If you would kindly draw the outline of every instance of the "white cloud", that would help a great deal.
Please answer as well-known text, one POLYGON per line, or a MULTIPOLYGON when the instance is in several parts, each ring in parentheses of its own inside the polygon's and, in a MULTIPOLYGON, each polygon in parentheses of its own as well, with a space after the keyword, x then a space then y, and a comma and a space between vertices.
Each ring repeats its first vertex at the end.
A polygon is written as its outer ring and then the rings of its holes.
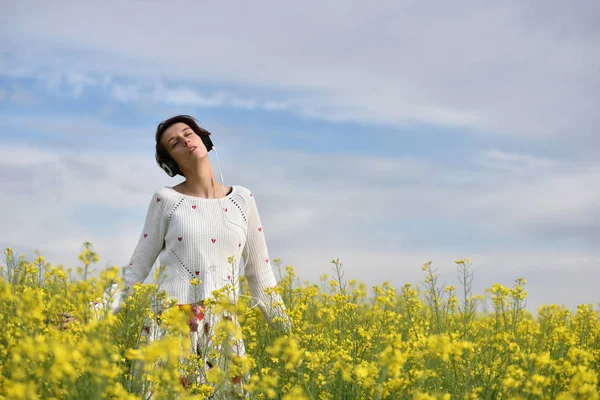
POLYGON ((285 209, 272 212, 265 211, 265 215, 260 217, 269 225, 269 234, 274 237, 279 236, 283 237, 289 234, 299 232, 303 234, 308 234, 309 230, 319 223, 318 219, 319 213, 315 210, 307 206, 298 206, 294 207, 289 207, 285 209))
POLYGON ((503 152, 495 149, 490 149, 482 155, 484 156, 482 161, 487 166, 502 169, 508 169, 514 172, 521 171, 528 168, 534 168, 538 170, 542 168, 549 168, 555 166, 557 163, 552 160, 545 158, 528 155, 524 155, 520 154, 503 152))
POLYGON ((127 103, 141 100, 141 96, 140 92, 139 85, 135 84, 124 85, 114 85, 111 90, 111 92, 113 99, 119 102, 127 103))
MULTIPOLYGON (((549 178, 541 174, 538 184, 521 185, 517 172, 510 170, 483 169, 468 178, 473 186, 468 190, 452 181, 462 173, 423 159, 383 159, 375 157, 312 155, 297 152, 263 153, 257 148, 248 154, 249 140, 239 146, 247 151, 225 146, 221 154, 226 184, 241 184, 253 190, 256 195, 272 258, 282 257, 284 263, 294 265, 300 277, 314 281, 331 268, 330 259, 339 257, 346 267, 346 276, 373 285, 389 279, 396 287, 421 279, 420 264, 431 259, 451 279, 455 279, 453 259, 471 257, 477 269, 478 291, 493 283, 493 278, 509 286, 515 278, 524 274, 533 286, 531 304, 555 301, 569 303, 595 301, 594 293, 585 282, 600 278, 594 268, 600 257, 596 248, 581 241, 571 250, 548 249, 535 244, 541 233, 534 230, 542 222, 548 226, 559 224, 568 216, 571 223, 590 220, 598 193, 593 183, 597 169, 571 169, 571 175, 549 178), (454 234, 466 235, 471 229, 514 238, 514 242, 504 245, 484 236, 471 239, 452 248, 438 246, 439 236, 424 230, 416 231, 402 224, 408 220, 427 222, 433 218, 438 222, 449 221, 462 224, 454 234), (565 274, 587 275, 584 281, 571 280, 564 287, 565 274), (522 240, 533 245, 510 248, 522 240), (571 200, 560 198, 567 191, 571 192, 571 200), (544 280, 545 286, 536 285, 536 279, 544 280)), ((159 187, 176 183, 156 167, 151 156, 146 155, 56 151, 38 146, 3 143, 0 147, 0 167, 5 172, 0 180, 0 201, 4 206, 0 211, 4 228, 0 233, 0 244, 21 251, 41 250, 51 262, 75 266, 81 244, 87 239, 94 244, 104 263, 125 264, 135 246, 151 194, 159 187), (78 220, 76 209, 91 214, 85 224, 78 220), (114 209, 115 218, 105 219, 106 209, 114 209), (97 226, 92 223, 94 214, 101 218, 97 226)), ((498 152, 488 152, 488 158, 519 163, 536 157, 520 154, 498 157, 498 152)), ((536 168, 552 168, 558 161, 535 163, 536 168)))
POLYGON ((267 110, 268 111, 277 111, 284 110, 288 108, 288 104, 284 102, 272 101, 266 101, 263 105, 263 109, 267 110))
POLYGON ((192 90, 188 89, 182 89, 170 90, 166 89, 163 93, 155 92, 154 96, 155 100, 162 101, 166 103, 180 105, 189 104, 203 106, 222 106, 224 102, 224 93, 217 93, 211 97, 200 96, 192 90))
POLYGON ((87 86, 93 86, 100 85, 101 81, 86 74, 79 71, 67 71, 65 79, 68 84, 72 87, 71 96, 76 98, 80 97, 87 86))
POLYGON ((491 170, 499 168, 503 173, 497 176, 492 175, 494 187, 490 186, 486 192, 475 194, 470 198, 469 205, 488 213, 493 210, 496 218, 521 229, 528 234, 530 230, 547 237, 549 232, 554 237, 575 235, 592 243, 600 234, 600 208, 596 199, 600 198, 600 188, 597 184, 600 180, 600 166, 596 164, 587 164, 581 165, 514 154, 508 157, 505 153, 502 158, 492 155, 491 170), (577 233, 578 226, 583 230, 577 233))
POLYGON ((248 110, 252 110, 256 108, 257 106, 257 102, 258 101, 239 98, 233 98, 231 101, 231 105, 236 108, 239 108, 248 110))
POLYGON ((115 100, 122 103, 136 103, 150 100, 158 104, 163 104, 179 106, 220 107, 231 107, 236 109, 253 110, 259 107, 267 111, 278 111, 286 109, 287 105, 281 102, 270 100, 264 100, 253 98, 246 98, 239 95, 221 90, 216 91, 211 94, 201 94, 200 92, 189 87, 181 86, 170 88, 160 81, 156 81, 151 88, 149 85, 143 86, 138 83, 120 84, 116 83, 111 86, 109 90, 111 97, 115 100))
POLYGON ((59 154, 29 145, 9 144, 11 145, 5 144, 0 149, 0 157, 4 166, 15 167, 34 167, 41 164, 52 163, 56 163, 59 159, 59 154))
POLYGON ((33 73, 46 69, 62 71, 71 63, 68 50, 86 49, 86 61, 78 60, 75 70, 90 73, 111 73, 148 82, 167 76, 170 80, 194 83, 222 83, 276 89, 294 94, 284 100, 289 109, 302 114, 330 119, 403 125, 412 121, 466 127, 474 134, 482 133, 547 141, 573 149, 590 150, 580 144, 598 143, 594 128, 599 124, 597 109, 600 102, 598 91, 588 90, 599 83, 598 26, 593 19, 596 2, 584 1, 567 8, 560 2, 507 3, 493 5, 467 1, 437 4, 434 13, 430 6, 416 2, 384 2, 373 8, 370 4, 331 3, 327 8, 320 2, 309 1, 295 6, 272 4, 237 5, 188 3, 176 29, 164 22, 165 4, 145 1, 142 8, 134 1, 105 4, 53 2, 51 8, 41 1, 24 1, 14 5, 6 12, 5 25, 15 47, 7 46, 4 74, 17 75, 24 73, 22 63, 41 65, 33 73), (137 23, 134 32, 130 22, 133 12, 137 23), (196 23, 200 14, 204 23, 196 23), (85 26, 72 21, 85 21, 85 26))
MULTIPOLYGON (((223 149, 219 146, 227 183, 245 181, 268 195, 265 201, 267 207, 274 209, 279 202, 286 202, 288 208, 311 213, 314 220, 351 226, 346 215, 365 220, 400 224, 405 219, 434 218, 454 224, 475 220, 480 228, 515 238, 539 239, 548 237, 543 231, 554 228, 553 238, 581 237, 591 233, 590 240, 600 231, 597 201, 600 193, 595 184, 600 178, 600 167, 596 164, 579 164, 527 155, 490 150, 474 158, 471 165, 468 160, 452 165, 422 158, 382 158, 369 156, 315 155, 290 151, 268 152, 243 135, 227 137, 223 149), (390 213, 387 206, 391 202, 395 209, 390 213)), ((71 144, 79 138, 83 141, 75 150, 59 155, 28 146, 14 147, 2 151, 7 168, 21 168, 5 176, 5 181, 22 181, 21 187, 32 188, 35 177, 42 187, 53 181, 79 181, 77 190, 73 189, 73 200, 83 204, 109 205, 115 195, 134 204, 140 199, 129 196, 133 187, 138 193, 150 190, 150 182, 162 176, 151 157, 123 154, 104 155, 96 152, 90 138, 106 141, 114 136, 119 149, 136 149, 140 152, 153 151, 150 135, 143 129, 130 129, 100 124, 92 119, 38 121, 25 118, 19 124, 28 126, 40 134, 53 131, 71 144)), ((51 198, 61 196, 65 191, 46 194, 51 198)), ((293 225, 294 218, 287 225, 293 225)))

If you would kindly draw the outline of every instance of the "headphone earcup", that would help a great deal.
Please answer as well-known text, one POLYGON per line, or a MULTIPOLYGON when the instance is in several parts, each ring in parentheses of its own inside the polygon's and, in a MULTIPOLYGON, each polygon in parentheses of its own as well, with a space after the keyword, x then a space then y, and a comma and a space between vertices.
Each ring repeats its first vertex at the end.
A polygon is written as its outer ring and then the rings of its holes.
POLYGON ((207 135, 200 135, 201 138, 207 150, 207 152, 210 152, 213 148, 213 144, 209 136, 207 135))
POLYGON ((157 163, 159 166, 168 176, 173 177, 180 173, 180 171, 179 167, 175 161, 173 160, 167 160, 160 158, 158 154, 155 154, 155 158, 157 163))

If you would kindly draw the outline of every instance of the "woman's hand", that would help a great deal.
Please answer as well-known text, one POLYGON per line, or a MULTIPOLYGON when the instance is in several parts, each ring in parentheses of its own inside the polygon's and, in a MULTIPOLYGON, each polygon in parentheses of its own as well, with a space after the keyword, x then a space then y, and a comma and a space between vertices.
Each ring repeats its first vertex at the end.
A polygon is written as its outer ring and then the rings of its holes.
POLYGON ((57 320, 51 319, 50 321, 54 326, 56 328, 62 330, 68 329, 70 324, 75 321, 78 320, 70 314, 65 312, 58 315, 59 319, 57 320))

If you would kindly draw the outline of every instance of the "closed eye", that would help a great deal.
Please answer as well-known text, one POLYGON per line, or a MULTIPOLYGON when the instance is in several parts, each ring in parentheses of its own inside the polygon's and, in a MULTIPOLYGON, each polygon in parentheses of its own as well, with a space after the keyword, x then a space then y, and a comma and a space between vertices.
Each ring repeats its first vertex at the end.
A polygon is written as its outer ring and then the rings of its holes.
MULTIPOLYGON (((172 147, 173 148, 179 143, 179 139, 175 139, 173 144, 172 147)), ((183 136, 187 136, 186 137, 192 134, 194 132, 187 131, 185 135, 183 136)))

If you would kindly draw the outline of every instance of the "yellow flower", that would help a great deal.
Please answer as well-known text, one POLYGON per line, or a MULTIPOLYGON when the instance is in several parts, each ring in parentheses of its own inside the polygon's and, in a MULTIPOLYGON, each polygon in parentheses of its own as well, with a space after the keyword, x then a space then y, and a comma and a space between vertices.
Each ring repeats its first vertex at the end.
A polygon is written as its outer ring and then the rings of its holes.
POLYGON ((33 382, 28 382, 27 384, 22 382, 16 382, 9 380, 4 382, 4 393, 7 397, 5 398, 16 400, 27 400, 39 397, 36 394, 37 385, 33 382))
MULTIPOLYGON (((526 279, 516 278, 511 289, 497 283, 485 291, 491 294, 492 312, 482 313, 472 308, 485 298, 468 290, 463 304, 461 286, 458 300, 455 286, 438 287, 430 262, 423 264, 430 292, 422 292, 420 286, 407 283, 396 290, 389 281, 370 288, 354 279, 344 283, 321 274, 320 282, 297 285, 293 266, 286 266, 286 276, 263 293, 250 293, 250 284, 240 276, 242 294, 237 302, 230 302, 231 284, 214 291, 206 301, 204 319, 197 332, 200 346, 193 349, 211 360, 214 368, 198 369, 198 357, 190 345, 189 310, 176 307, 177 299, 169 299, 158 282, 135 284, 123 311, 117 315, 87 306, 94 299, 105 301, 104 292, 112 296, 120 282, 117 267, 108 268, 97 277, 72 280, 70 270, 51 266, 40 254, 33 263, 7 249, 0 270, 0 318, 4 324, 0 334, 0 376, 1 398, 25 399, 42 397, 52 399, 78 397, 74 386, 98 388, 101 397, 131 400, 140 396, 128 391, 146 382, 156 398, 202 399, 212 395, 215 387, 231 385, 231 378, 250 373, 250 379, 242 384, 257 399, 398 398, 444 399, 461 398, 474 400, 492 391, 504 399, 530 398, 599 399, 597 362, 600 355, 600 323, 598 310, 592 305, 578 305, 576 313, 556 304, 538 307, 537 316, 523 309, 526 279), (263 312, 286 305, 295 330, 281 334, 269 328, 263 312), (67 312, 79 319, 68 331, 55 328, 53 318, 67 312), (242 338, 248 354, 238 356, 227 351, 242 338), (212 347, 206 348, 203 322, 209 322, 212 347), (179 382, 181 373, 191 377, 191 388, 186 391, 179 382), (151 320, 153 341, 140 334, 151 320), (252 296, 262 297, 265 308, 253 307, 252 296), (223 314, 233 316, 233 320, 222 319, 223 314), (434 302, 427 294, 438 293, 434 302), (470 390, 463 385, 470 378, 470 390)), ((96 258, 89 244, 81 257, 90 265, 96 258)), ((189 281, 194 286, 203 284, 197 277, 189 281)), ((455 261, 466 266, 469 258, 455 261)), ((338 258, 333 260, 337 268, 342 268, 338 258)), ((280 316, 270 321, 276 325, 280 316)))
POLYGON ((285 394, 282 398, 282 400, 307 400, 311 398, 307 396, 306 396, 304 391, 301 387, 297 386, 296 386, 291 389, 289 393, 285 394))
POLYGON ((190 283, 192 286, 196 286, 203 283, 202 282, 202 281, 197 278, 193 278, 190 282, 190 283))

